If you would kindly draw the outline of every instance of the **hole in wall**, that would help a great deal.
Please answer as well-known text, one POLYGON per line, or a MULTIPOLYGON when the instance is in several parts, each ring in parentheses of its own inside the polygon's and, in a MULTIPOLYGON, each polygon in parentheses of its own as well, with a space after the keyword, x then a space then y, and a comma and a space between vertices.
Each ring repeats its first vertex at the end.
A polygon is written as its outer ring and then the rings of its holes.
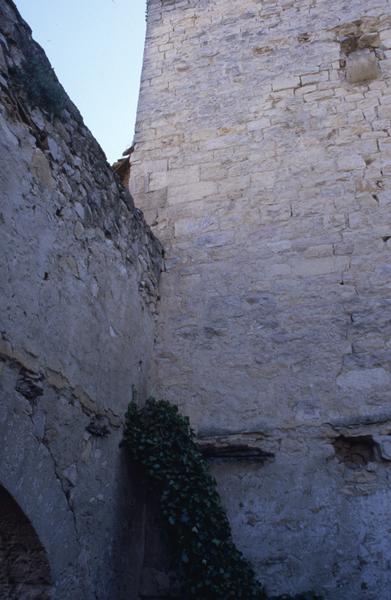
POLYGON ((46 132, 44 131, 39 131, 36 135, 36 141, 37 147, 41 149, 44 152, 48 150, 49 150, 48 140, 48 136, 46 132))
POLYGON ((299 43, 306 43, 310 42, 311 38, 310 34, 306 32, 305 33, 299 34, 297 38, 299 43))
POLYGON ((356 35, 352 34, 351 34, 342 39, 341 42, 341 50, 346 56, 350 54, 358 49, 358 39, 356 35))
POLYGON ((339 41, 342 55, 340 62, 341 69, 344 69, 346 80, 351 84, 368 82, 377 79, 381 75, 379 65, 378 56, 380 41, 380 35, 376 32, 363 32, 360 28, 362 24, 356 21, 352 30, 344 35, 339 41))
POLYGON ((354 469, 358 469, 376 460, 376 456, 375 452, 376 448, 376 444, 371 435, 365 436, 354 436, 350 437, 341 435, 333 441, 333 444, 336 456, 340 463, 344 464, 349 468, 354 469))
POLYGON ((92 435, 98 437, 105 437, 110 435, 110 428, 108 419, 103 415, 96 415, 92 417, 92 418, 86 428, 86 431, 92 435))
POLYGON ((255 56, 259 56, 272 53, 273 51, 274 50, 270 47, 267 46, 263 47, 257 47, 253 48, 253 53, 255 56))
POLYGON ((15 390, 26 398, 26 399, 35 403, 39 397, 43 395, 44 391, 43 390, 42 383, 43 377, 40 373, 36 373, 27 369, 24 368, 20 369, 18 378, 16 382, 15 390))

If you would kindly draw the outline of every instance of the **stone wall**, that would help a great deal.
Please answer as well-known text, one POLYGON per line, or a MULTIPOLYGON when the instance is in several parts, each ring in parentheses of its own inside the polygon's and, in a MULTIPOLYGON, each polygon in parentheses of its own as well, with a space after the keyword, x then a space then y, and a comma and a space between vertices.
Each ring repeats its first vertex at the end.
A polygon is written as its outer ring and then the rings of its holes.
POLYGON ((271 592, 319 590, 330 600, 389 600, 391 541, 388 530, 391 514, 391 351, 390 347, 391 139, 391 9, 387 0, 149 0, 147 39, 130 184, 133 195, 166 249, 167 270, 162 279, 154 381, 156 394, 178 404, 189 415, 200 436, 213 446, 245 445, 263 450, 270 457, 262 465, 231 459, 217 462, 215 470, 237 541, 271 592))
MULTIPOLYGON (((52 599, 137 599, 144 540, 144 511, 138 483, 131 475, 119 448, 122 418, 134 389, 142 399, 148 386, 158 281, 162 258, 161 247, 151 233, 129 195, 113 175, 103 153, 83 123, 82 118, 60 86, 42 50, 31 40, 31 33, 10 0, 0 0, 0 336, 0 484, 10 493, 31 523, 47 553, 53 586, 52 599)), ((0 597, 6 595, 0 581, 0 597)))

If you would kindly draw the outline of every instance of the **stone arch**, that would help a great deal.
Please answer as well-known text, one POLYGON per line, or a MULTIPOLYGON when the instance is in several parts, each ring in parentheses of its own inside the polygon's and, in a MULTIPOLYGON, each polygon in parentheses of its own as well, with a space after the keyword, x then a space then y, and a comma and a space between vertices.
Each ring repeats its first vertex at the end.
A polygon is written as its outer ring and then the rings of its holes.
POLYGON ((50 568, 46 552, 33 526, 13 497, 4 487, 0 485, 0 600, 50 600, 51 578, 50 568))

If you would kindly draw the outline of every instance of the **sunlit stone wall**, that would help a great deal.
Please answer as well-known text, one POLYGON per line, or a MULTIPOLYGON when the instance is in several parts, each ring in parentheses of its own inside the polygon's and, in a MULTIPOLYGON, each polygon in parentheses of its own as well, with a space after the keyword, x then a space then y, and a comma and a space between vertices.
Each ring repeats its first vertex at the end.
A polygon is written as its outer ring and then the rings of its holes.
POLYGON ((190 417, 200 436, 228 444, 239 442, 257 446, 274 455, 262 466, 246 462, 221 462, 214 467, 236 539, 271 592, 319 590, 330 600, 389 600, 391 541, 388 529, 391 515, 391 328, 390 263, 391 241, 391 87, 391 6, 386 0, 149 0, 148 27, 135 146, 131 161, 131 191, 166 250, 166 271, 162 281, 154 384, 157 395, 179 404, 190 417))

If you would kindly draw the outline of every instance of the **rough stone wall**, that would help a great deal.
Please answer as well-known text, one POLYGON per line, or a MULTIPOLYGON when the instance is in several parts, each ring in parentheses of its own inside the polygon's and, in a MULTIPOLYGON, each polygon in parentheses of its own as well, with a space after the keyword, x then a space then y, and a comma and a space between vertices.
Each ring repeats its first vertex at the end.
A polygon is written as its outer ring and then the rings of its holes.
POLYGON ((54 599, 136 599, 142 560, 144 511, 137 482, 132 478, 119 450, 122 417, 135 389, 141 398, 146 392, 153 340, 154 316, 162 251, 128 194, 117 181, 105 159, 104 154, 82 122, 81 116, 62 90, 42 50, 32 41, 30 32, 10 0, 0 0, 0 272, 0 482, 16 500, 38 534, 50 562, 54 599))
POLYGON ((391 138, 391 7, 386 0, 149 0, 147 38, 130 186, 135 198, 166 249, 167 270, 162 279, 155 377, 156 394, 180 405, 209 444, 254 446, 271 455, 263 465, 240 461, 220 462, 215 468, 237 541, 271 592, 319 590, 330 600, 389 600, 391 545, 388 525, 391 515, 391 352, 390 348, 391 138))

